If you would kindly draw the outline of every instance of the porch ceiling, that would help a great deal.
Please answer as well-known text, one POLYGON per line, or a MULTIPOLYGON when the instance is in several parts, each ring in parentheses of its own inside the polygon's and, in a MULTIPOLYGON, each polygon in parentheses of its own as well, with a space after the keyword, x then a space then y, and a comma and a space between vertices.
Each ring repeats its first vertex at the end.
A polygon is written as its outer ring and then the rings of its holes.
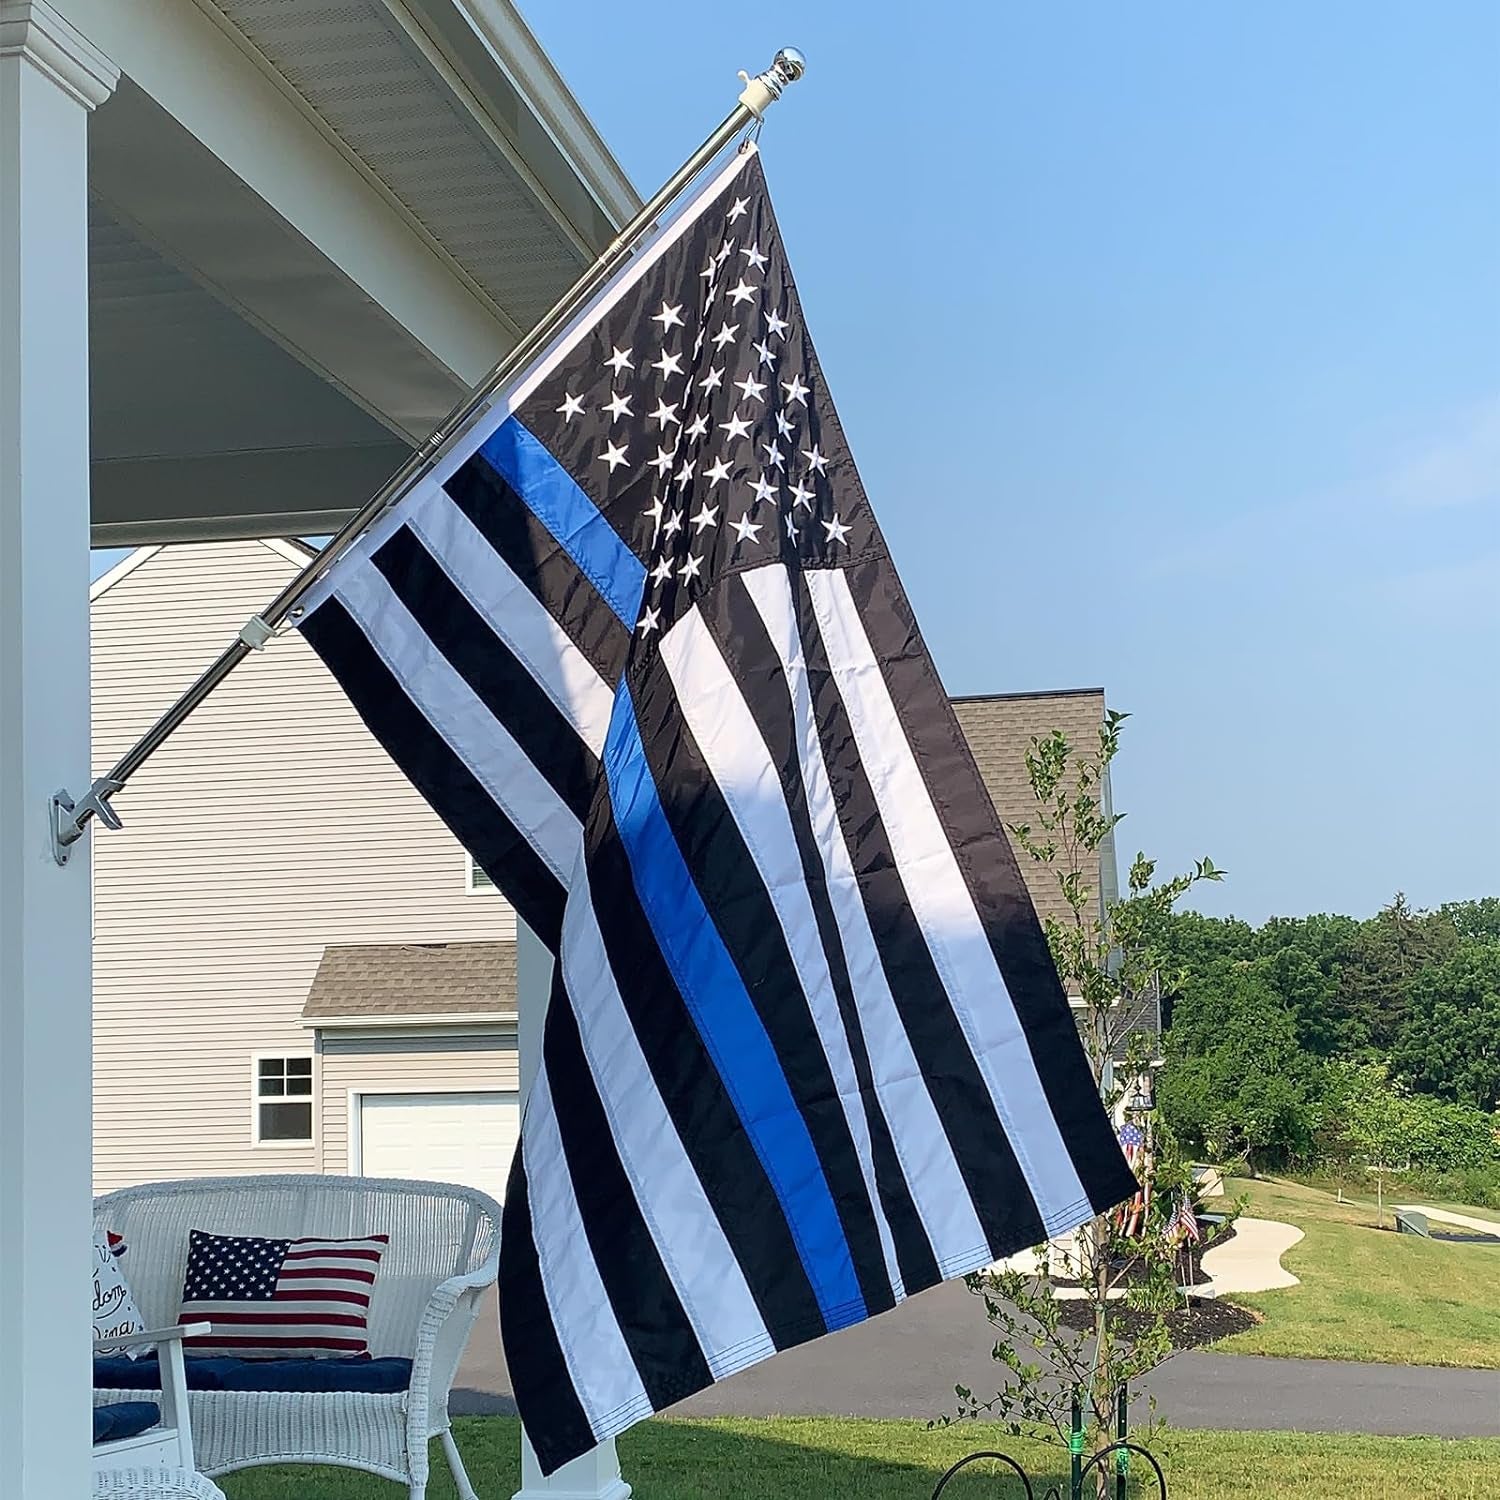
POLYGON ((120 89, 93 119, 90 143, 90 292, 94 539, 97 544, 328 531, 369 495, 470 384, 555 300, 637 204, 633 191, 507 0, 194 0, 70 0, 81 28, 123 69, 120 89))

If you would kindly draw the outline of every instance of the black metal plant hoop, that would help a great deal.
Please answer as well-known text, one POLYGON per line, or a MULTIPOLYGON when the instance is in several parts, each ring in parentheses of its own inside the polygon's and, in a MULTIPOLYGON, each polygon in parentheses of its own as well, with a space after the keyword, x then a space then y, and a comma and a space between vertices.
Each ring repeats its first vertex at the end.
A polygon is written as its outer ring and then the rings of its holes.
POLYGON ((1025 1489, 1027 1500, 1034 1500, 1034 1493, 1030 1480, 1022 1466, 1012 1457, 1004 1453, 991 1451, 979 1451, 966 1456, 953 1465, 943 1474, 933 1492, 931 1500, 938 1500, 947 1484, 959 1471, 972 1464, 986 1460, 1000 1462, 1008 1465, 1020 1479, 1025 1489))

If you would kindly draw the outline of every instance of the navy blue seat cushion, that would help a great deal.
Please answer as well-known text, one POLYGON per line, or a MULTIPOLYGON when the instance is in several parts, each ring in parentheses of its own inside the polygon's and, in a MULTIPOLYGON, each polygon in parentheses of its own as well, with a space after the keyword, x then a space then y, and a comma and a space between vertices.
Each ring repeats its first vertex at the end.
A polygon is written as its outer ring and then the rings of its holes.
POLYGON ((95 1407, 93 1413, 93 1443, 98 1443, 135 1437, 160 1423, 160 1410, 156 1402, 134 1401, 95 1407))
MULTIPOLYGON (((408 1389, 413 1361, 394 1357, 377 1358, 366 1355, 304 1359, 243 1358, 187 1355, 185 1359, 186 1380, 189 1390, 243 1391, 392 1393, 408 1389)), ((155 1354, 134 1361, 124 1356, 96 1356, 94 1363, 94 1387, 108 1390, 159 1390, 162 1382, 155 1354)))

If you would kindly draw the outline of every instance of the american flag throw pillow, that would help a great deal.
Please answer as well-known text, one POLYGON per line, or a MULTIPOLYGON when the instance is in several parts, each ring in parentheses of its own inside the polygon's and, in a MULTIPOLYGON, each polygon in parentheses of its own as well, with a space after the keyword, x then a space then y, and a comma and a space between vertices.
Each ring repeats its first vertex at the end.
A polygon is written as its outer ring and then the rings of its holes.
POLYGON ((192 1229, 180 1317, 181 1322, 208 1321, 213 1325, 210 1334, 186 1342, 195 1352, 243 1356, 310 1357, 369 1353, 367 1327, 372 1288, 389 1236, 382 1234, 357 1239, 275 1238, 219 1235, 192 1229))

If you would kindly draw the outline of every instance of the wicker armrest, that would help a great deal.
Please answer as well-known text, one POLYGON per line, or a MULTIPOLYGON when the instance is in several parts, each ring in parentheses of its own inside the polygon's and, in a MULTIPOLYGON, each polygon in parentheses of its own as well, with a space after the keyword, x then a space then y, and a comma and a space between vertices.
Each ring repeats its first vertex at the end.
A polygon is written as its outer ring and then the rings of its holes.
POLYGON ((140 1347, 144 1345, 158 1346, 173 1343, 180 1343, 188 1338, 203 1336, 211 1330, 209 1322, 196 1322, 189 1324, 182 1324, 105 1339, 94 1340, 94 1353, 104 1353, 140 1347))

